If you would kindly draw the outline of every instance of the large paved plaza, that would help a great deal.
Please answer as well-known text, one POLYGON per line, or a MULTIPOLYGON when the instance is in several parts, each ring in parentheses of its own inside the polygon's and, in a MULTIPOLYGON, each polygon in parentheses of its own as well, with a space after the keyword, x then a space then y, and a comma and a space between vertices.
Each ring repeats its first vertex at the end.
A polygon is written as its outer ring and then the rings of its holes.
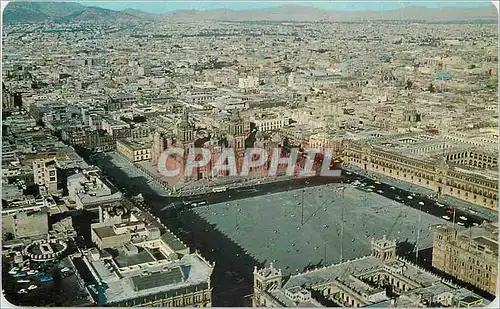
POLYGON ((265 195, 231 202, 199 207, 194 211, 240 245, 260 262, 273 262, 286 273, 294 273, 310 264, 325 263, 335 263, 339 262, 342 251, 344 260, 363 256, 370 253, 370 242, 372 238, 382 237, 383 235, 413 244, 417 243, 417 228, 420 214, 420 224, 419 249, 432 247, 432 237, 431 226, 451 223, 384 197, 376 193, 366 193, 347 184, 343 194, 337 190, 342 184, 331 184, 304 189, 303 225, 302 221, 302 190, 297 190, 265 195), (342 208, 344 223, 343 251, 341 250, 341 234, 342 208))

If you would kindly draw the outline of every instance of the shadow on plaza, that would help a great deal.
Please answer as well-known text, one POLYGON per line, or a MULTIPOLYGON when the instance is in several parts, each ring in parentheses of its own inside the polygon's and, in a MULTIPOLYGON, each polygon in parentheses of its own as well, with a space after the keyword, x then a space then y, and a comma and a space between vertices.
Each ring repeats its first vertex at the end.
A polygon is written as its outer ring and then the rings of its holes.
MULTIPOLYGON (((129 196, 134 196, 140 193, 144 196, 144 204, 153 214, 158 216, 163 223, 187 245, 193 250, 198 250, 204 258, 216 264, 212 277, 213 295, 213 306, 221 307, 228 306, 246 306, 245 297, 252 293, 253 281, 253 266, 263 266, 266 262, 259 263, 237 244, 191 210, 178 211, 174 208, 168 208, 160 213, 160 210, 173 201, 173 198, 159 196, 148 184, 148 179, 142 176, 130 178, 124 171, 113 165, 109 156, 101 155, 88 163, 98 165, 109 177, 115 185, 129 196)), ((81 154, 86 160, 90 157, 85 154, 81 154)))
POLYGON ((213 287, 213 306, 245 306, 244 302, 244 297, 252 293, 253 279, 253 272, 254 266, 262 267, 267 261, 259 262, 245 251, 242 247, 220 231, 216 229, 216 226, 208 223, 202 218, 191 210, 181 211, 179 212, 174 209, 168 209, 164 214, 167 222, 167 226, 192 248, 199 250, 206 259, 216 263, 212 279, 213 287))

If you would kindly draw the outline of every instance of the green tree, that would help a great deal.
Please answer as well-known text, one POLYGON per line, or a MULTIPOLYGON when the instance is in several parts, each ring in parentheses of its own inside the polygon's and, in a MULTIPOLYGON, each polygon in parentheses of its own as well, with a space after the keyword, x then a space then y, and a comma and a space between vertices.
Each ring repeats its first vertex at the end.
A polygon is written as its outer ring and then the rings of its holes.
POLYGON ((14 239, 14 235, 11 233, 9 232, 4 235, 4 240, 7 241, 12 240, 14 239))
POLYGON ((486 85, 486 88, 491 89, 497 89, 498 87, 498 78, 496 77, 491 77, 488 81, 486 85))

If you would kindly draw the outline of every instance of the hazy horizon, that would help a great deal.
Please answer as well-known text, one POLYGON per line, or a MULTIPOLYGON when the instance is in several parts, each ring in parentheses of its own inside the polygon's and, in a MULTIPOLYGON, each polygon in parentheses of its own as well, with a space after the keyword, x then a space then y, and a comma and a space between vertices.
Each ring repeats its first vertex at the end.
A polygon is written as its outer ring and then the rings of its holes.
POLYGON ((415 1, 367 2, 332 2, 300 1, 255 1, 251 2, 241 1, 206 2, 186 1, 164 2, 75 2, 87 6, 94 6, 119 11, 127 9, 135 9, 150 13, 166 13, 179 10, 202 10, 225 9, 237 10, 269 8, 286 5, 299 5, 329 10, 362 11, 388 11, 415 6, 429 8, 442 8, 446 7, 469 8, 487 7, 493 4, 491 1, 471 1, 467 2, 447 1, 432 2, 422 1, 415 1))

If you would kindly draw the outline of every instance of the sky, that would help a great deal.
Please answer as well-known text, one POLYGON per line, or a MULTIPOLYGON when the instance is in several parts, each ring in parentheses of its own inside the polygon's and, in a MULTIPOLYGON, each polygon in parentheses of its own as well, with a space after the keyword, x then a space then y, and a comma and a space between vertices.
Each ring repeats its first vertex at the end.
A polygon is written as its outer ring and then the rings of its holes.
POLYGON ((358 11, 372 11, 391 10, 398 9, 409 6, 417 6, 433 8, 448 7, 460 7, 471 8, 491 5, 491 1, 471 1, 467 2, 453 1, 391 1, 383 2, 379 1, 361 2, 342 2, 286 1, 250 1, 234 0, 232 1, 183 1, 161 2, 133 1, 107 2, 88 1, 86 2, 77 2, 84 5, 95 6, 115 10, 123 10, 129 8, 136 9, 152 13, 164 13, 177 10, 189 10, 193 9, 200 10, 218 9, 220 8, 237 10, 248 9, 255 9, 278 6, 288 4, 304 5, 324 9, 358 11))

